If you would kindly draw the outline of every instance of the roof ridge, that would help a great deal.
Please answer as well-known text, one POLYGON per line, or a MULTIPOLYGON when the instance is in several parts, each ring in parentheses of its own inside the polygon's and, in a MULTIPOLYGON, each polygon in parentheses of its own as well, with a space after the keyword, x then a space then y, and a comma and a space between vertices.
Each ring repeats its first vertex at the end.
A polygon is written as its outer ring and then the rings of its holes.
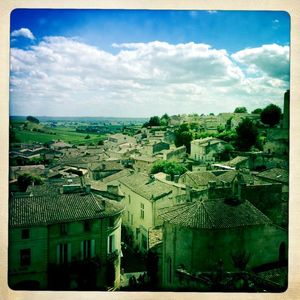
POLYGON ((216 227, 215 226, 214 222, 213 222, 211 217, 208 212, 204 204, 204 202, 207 202, 205 201, 204 201, 202 202, 201 203, 203 208, 208 217, 208 218, 212 225, 212 227, 216 227))

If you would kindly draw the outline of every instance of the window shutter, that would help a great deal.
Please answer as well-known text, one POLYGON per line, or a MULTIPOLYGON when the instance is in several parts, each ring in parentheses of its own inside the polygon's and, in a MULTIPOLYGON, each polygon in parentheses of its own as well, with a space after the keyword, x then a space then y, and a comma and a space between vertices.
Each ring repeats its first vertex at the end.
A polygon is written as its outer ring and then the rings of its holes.
POLYGON ((94 257, 95 255, 95 240, 91 240, 91 257, 94 257))
POLYGON ((82 250, 80 252, 81 256, 81 260, 85 259, 84 258, 84 243, 85 242, 81 241, 80 249, 82 250))
POLYGON ((67 257, 68 255, 67 260, 68 263, 71 262, 71 243, 68 243, 67 246, 68 247, 67 252, 67 257))
POLYGON ((60 262, 60 246, 59 243, 56 247, 56 252, 57 264, 61 263, 60 262))

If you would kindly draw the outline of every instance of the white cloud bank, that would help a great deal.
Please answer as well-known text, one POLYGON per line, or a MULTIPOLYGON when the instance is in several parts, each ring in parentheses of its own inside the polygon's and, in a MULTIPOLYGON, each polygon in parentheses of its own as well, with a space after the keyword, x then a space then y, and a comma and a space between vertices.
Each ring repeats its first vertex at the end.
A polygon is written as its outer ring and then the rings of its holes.
POLYGON ((217 50, 205 44, 190 43, 173 45, 165 42, 136 43, 113 45, 120 52, 113 54, 75 40, 63 37, 46 37, 43 41, 27 50, 11 48, 11 114, 56 115, 73 115, 146 117, 156 114, 160 115, 166 112, 170 114, 198 112, 202 113, 231 111, 237 106, 245 106, 251 109, 262 107, 271 102, 281 105, 284 91, 289 87, 288 78, 289 63, 287 46, 273 45, 265 45, 259 48, 242 50, 230 56, 225 49, 217 50))
POLYGON ((22 37, 32 40, 36 39, 35 38, 31 31, 27 28, 22 28, 18 30, 14 30, 11 34, 12 37, 22 37))

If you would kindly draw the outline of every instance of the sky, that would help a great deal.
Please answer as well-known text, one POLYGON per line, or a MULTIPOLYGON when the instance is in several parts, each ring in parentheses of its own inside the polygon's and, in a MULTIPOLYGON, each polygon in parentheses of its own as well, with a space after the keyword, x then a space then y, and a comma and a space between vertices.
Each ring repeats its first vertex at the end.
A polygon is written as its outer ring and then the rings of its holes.
POLYGON ((125 117, 149 117, 154 115, 175 114, 232 112, 237 106, 245 106, 249 112, 257 108, 262 108, 271 103, 283 107, 283 94, 289 87, 290 16, 285 12, 275 11, 200 11, 108 10, 32 9, 16 9, 11 14, 10 66, 10 115, 59 116, 102 116, 125 117))

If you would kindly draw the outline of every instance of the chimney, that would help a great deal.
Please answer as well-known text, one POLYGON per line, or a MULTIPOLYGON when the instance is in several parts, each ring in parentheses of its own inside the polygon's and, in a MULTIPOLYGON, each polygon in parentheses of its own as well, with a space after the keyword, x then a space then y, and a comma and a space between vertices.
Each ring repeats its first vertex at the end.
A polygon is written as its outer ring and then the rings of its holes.
POLYGON ((176 174, 175 176, 174 174, 174 182, 177 183, 178 183, 179 179, 180 176, 176 174))
POLYGON ((85 192, 88 194, 92 193, 91 192, 91 185, 90 184, 86 184, 85 188, 85 192))

